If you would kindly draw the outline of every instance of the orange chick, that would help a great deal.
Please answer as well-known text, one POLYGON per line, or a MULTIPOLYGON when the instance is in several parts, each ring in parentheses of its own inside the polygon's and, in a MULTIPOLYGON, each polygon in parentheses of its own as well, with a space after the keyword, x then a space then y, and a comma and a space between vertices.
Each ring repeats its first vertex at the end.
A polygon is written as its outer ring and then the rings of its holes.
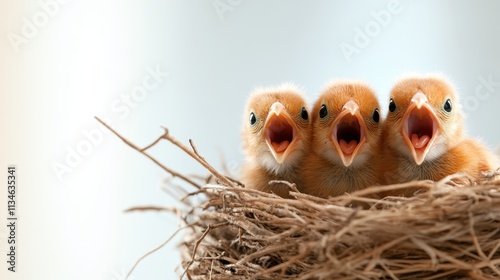
POLYGON ((311 134, 311 123, 305 98, 298 88, 293 85, 288 84, 273 88, 267 88, 256 90, 248 99, 243 118, 243 145, 246 155, 245 161, 242 167, 242 181, 246 187, 266 192, 272 192, 284 197, 289 197, 289 187, 281 184, 268 184, 272 180, 283 180, 300 185, 298 170, 302 165, 303 157, 308 151, 311 134))
MULTIPOLYGON (((464 135, 463 118, 454 87, 444 78, 437 76, 414 76, 399 80, 392 89, 389 105, 389 111, 384 125, 383 140, 386 147, 384 164, 387 168, 385 172, 386 183, 400 183, 415 180, 431 180, 438 181, 449 175, 459 172, 465 173, 474 179, 478 179, 481 171, 487 171, 497 166, 496 159, 479 141, 468 138, 464 135)), ((407 192, 402 195, 412 195, 407 192)))
POLYGON ((305 193, 324 198, 339 195, 379 184, 379 178, 381 166, 377 163, 381 153, 381 123, 379 108, 379 103, 373 90, 366 84, 356 81, 336 81, 327 86, 313 106, 312 115, 313 131, 312 152, 306 156, 301 174, 303 185, 301 191, 305 193))

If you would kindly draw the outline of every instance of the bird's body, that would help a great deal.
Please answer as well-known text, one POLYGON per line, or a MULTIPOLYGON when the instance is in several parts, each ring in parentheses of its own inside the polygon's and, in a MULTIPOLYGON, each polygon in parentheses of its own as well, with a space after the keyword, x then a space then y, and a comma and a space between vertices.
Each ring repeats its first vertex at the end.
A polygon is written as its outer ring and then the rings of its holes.
POLYGON ((258 165, 254 162, 246 162, 243 168, 242 177, 242 181, 246 187, 269 193, 274 193, 284 198, 289 198, 290 187, 282 183, 274 183, 270 184, 271 181, 286 181, 290 183, 294 183, 297 187, 301 185, 300 177, 298 176, 299 166, 295 166, 286 170, 279 172, 272 172, 258 165))
POLYGON ((335 81, 324 90, 314 105, 312 112, 313 136, 311 152, 306 156, 301 173, 303 183, 301 191, 308 194, 324 198, 340 195, 380 183, 380 176, 381 166, 378 162, 382 149, 380 140, 381 130, 378 101, 372 89, 363 83, 355 81, 335 81))
MULTIPOLYGON (((446 80, 438 76, 415 76, 400 80, 392 89, 388 115, 384 124, 383 141, 385 143, 384 164, 386 168, 384 172, 385 183, 401 183, 416 180, 441 180, 447 176, 458 172, 467 174, 474 180, 479 179, 481 171, 486 171, 494 168, 496 163, 493 155, 478 141, 466 137, 463 130, 463 120, 455 91, 452 85, 446 80)), ((390 193, 398 195, 411 195, 414 190, 407 190, 400 193, 390 193)))
POLYGON ((479 178, 481 171, 491 170, 495 165, 495 160, 489 156, 489 153, 479 141, 471 139, 465 139, 441 156, 431 161, 424 161, 421 165, 417 165, 406 156, 393 152, 389 158, 394 164, 389 163, 385 166, 393 165, 396 171, 392 174, 386 174, 388 178, 388 183, 400 183, 418 180, 429 180, 438 181, 449 175, 460 172, 466 174, 472 178, 479 178))
MULTIPOLYGON (((325 158, 315 154, 310 154, 304 160, 305 164, 302 173, 303 186, 300 190, 305 193, 319 197, 326 198, 340 195, 362 189, 371 186, 381 184, 380 173, 380 166, 377 164, 370 164, 354 167, 347 167, 334 164, 325 158)), ((368 160, 372 161, 376 159, 371 157, 368 160)))
POLYGON ((275 88, 268 88, 256 90, 248 99, 244 114, 243 135, 243 145, 246 155, 245 161, 242 167, 242 181, 246 187, 266 192, 272 192, 284 197, 289 197, 289 186, 282 184, 268 184, 272 180, 281 180, 300 185, 301 183, 298 171, 302 164, 303 158, 309 149, 311 134, 311 124, 307 105, 303 94, 294 85, 285 85, 275 88))

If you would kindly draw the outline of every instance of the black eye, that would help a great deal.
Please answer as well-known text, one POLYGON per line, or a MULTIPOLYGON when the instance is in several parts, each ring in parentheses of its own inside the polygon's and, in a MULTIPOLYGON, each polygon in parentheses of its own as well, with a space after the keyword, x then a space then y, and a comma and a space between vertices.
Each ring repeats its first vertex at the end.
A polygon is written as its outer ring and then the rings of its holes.
POLYGON ((327 116, 328 112, 327 107, 326 109, 326 105, 323 104, 320 108, 319 115, 320 118, 323 118, 327 116))
POLYGON ((375 122, 378 123, 380 118, 379 111, 380 110, 376 109, 375 110, 372 117, 375 122))
POLYGON ((307 110, 303 107, 302 106, 301 115, 302 119, 307 120, 308 120, 308 114, 307 110))
POLYGON ((257 121, 255 114, 252 112, 250 115, 250 123, 252 126, 255 125, 255 124, 257 121))
POLYGON ((450 99, 447 99, 443 107, 446 112, 451 112, 452 110, 452 104, 450 99))
POLYGON ((389 105, 389 110, 390 112, 394 112, 396 109, 396 105, 393 99, 391 97, 389 105))

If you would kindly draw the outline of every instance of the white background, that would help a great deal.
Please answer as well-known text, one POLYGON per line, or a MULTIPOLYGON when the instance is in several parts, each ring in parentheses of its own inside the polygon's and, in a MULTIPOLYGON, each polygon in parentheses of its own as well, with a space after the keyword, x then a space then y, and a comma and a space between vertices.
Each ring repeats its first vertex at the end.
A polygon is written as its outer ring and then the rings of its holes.
MULTIPOLYGON (((453 81, 461 96, 467 117, 465 126, 472 137, 480 137, 494 150, 500 142, 500 55, 500 1, 263 1, 209 0, 205 1, 157 0, 135 1, 69 1, 64 4, 47 0, 33 1, 9 0, 0 5, 1 14, 0 133, 1 171, 10 163, 18 166, 18 273, 6 273, 5 255, 7 231, 5 226, 0 226, 0 274, 2 279, 89 279, 120 280, 138 258, 164 241, 178 226, 175 215, 150 212, 125 214, 125 208, 141 205, 175 206, 177 201, 161 190, 168 175, 150 161, 107 132, 91 146, 82 158, 68 166, 68 155, 87 141, 85 134, 98 128, 94 116, 106 118, 121 133, 140 146, 148 144, 162 133, 160 126, 168 127, 172 135, 185 143, 192 137, 200 151, 213 166, 220 167, 222 155, 236 178, 241 160, 240 129, 245 98, 256 86, 271 86, 286 82, 293 82, 304 88, 312 104, 325 83, 334 78, 359 78, 372 85, 378 93, 385 114, 388 93, 395 79, 403 72, 441 72, 453 81), (122 98, 133 95, 134 89, 156 68, 169 74, 131 106, 123 103, 122 98), (43 20, 44 10, 40 3, 56 3, 58 9, 25 38, 23 29, 27 21, 43 20), (357 48, 357 52, 347 56, 341 49, 342 44, 357 48), (65 165, 72 170, 58 176, 53 166, 65 165), (13 33, 26 39, 22 43, 12 44, 13 33), (388 13, 392 16, 378 23, 376 18, 388 13), (483 80, 494 80, 494 86, 486 87, 483 80)), ((175 279, 179 273, 174 270, 181 263, 176 240, 138 265, 132 279, 175 279)), ((163 142, 150 151, 166 165, 185 174, 207 175, 204 169, 169 143, 163 142)), ((6 191, 1 191, 2 225, 5 220, 6 191)))

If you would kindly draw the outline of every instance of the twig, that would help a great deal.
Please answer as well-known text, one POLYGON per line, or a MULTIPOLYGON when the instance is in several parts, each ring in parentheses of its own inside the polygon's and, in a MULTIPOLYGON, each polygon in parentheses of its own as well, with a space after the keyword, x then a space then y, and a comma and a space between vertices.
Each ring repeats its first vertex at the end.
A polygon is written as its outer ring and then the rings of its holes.
POLYGON ((488 260, 479 243, 474 227, 474 222, 473 215, 469 210, 468 214, 469 218, 469 229, 470 233, 473 243, 476 248, 476 250, 480 257, 484 260, 488 260))
POLYGON ((168 212, 177 213, 179 212, 179 209, 175 207, 169 207, 151 206, 139 206, 137 207, 132 207, 125 210, 125 212, 145 211, 164 211, 168 212))
POLYGON ((292 183, 288 181, 282 180, 272 180, 267 184, 271 185, 276 184, 284 184, 290 188, 292 192, 300 192, 297 188, 295 183, 292 183))
POLYGON ((226 178, 236 184, 241 187, 245 187, 245 185, 241 182, 240 181, 233 178, 229 176, 225 176, 226 178))
POLYGON ((97 117, 95 117, 97 120, 112 132, 129 146, 136 150, 150 159, 159 166, 167 172, 171 174, 172 176, 177 177, 181 179, 190 184, 198 189, 201 189, 201 186, 189 178, 165 166, 161 163, 155 158, 147 153, 146 152, 145 150, 158 142, 162 137, 159 138, 145 148, 143 149, 140 148, 117 132, 107 124, 97 117))
POLYGON ((190 138, 189 142, 191 143, 192 151, 179 141, 170 135, 168 129, 164 127, 162 127, 164 130, 163 138, 169 141, 176 146, 180 148, 194 159, 197 161, 204 167, 212 174, 228 186, 236 187, 235 186, 235 185, 223 175, 221 174, 205 161, 205 159, 199 155, 195 146, 193 142, 190 138))
POLYGON ((183 273, 180 278, 181 279, 182 279, 188 270, 190 266, 194 263, 197 249, 199 245, 211 230, 217 228, 229 225, 228 221, 223 223, 213 225, 209 225, 200 237, 196 240, 193 250, 191 260, 186 267, 183 273))
POLYGON ((179 228, 169 237, 168 237, 166 241, 165 241, 160 245, 152 250, 148 252, 137 260, 126 276, 125 279, 126 280, 128 279, 138 264, 144 259, 148 256, 157 251, 163 247, 171 241, 180 231, 193 226, 195 223, 191 224, 179 228))
POLYGON ((160 141, 164 138, 161 136, 159 137, 154 141, 152 143, 141 149, 139 150, 142 152, 144 152, 150 148, 154 146, 160 141))

